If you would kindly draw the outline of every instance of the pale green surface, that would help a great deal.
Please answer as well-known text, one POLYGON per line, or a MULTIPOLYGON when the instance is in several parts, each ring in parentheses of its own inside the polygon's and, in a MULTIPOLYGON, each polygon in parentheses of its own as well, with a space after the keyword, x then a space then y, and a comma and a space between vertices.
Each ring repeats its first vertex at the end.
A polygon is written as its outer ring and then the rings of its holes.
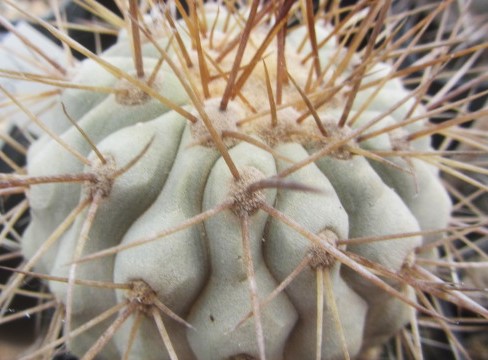
MULTIPOLYGON (((31 257, 40 245, 75 207, 79 200, 79 185, 75 183, 48 184, 32 187, 29 193, 29 197, 33 221, 26 231, 24 244, 24 251, 27 257, 31 257)), ((114 95, 110 95, 106 99, 86 113, 78 122, 81 127, 95 144, 115 131, 134 124, 150 120, 168 111, 168 109, 158 101, 152 99, 141 105, 128 106, 120 104, 116 101, 114 95)), ((39 142, 45 142, 42 147, 42 152, 35 143, 28 153, 28 171, 30 175, 38 176, 60 174, 81 173, 83 169, 83 164, 54 140, 45 141, 42 137, 39 142)), ((72 126, 61 135, 61 139, 67 143, 74 149, 85 156, 90 152, 91 148, 84 138, 75 127, 72 126)), ((174 83, 172 91, 166 86, 160 89, 162 94, 177 103, 183 102, 186 97, 174 79, 174 75, 167 73, 166 81, 174 83)), ((49 267, 55 255, 56 250, 52 249, 49 255, 44 257, 44 266, 49 267)), ((72 99, 74 101, 83 101, 83 95, 72 99)), ((66 108, 70 108, 68 103, 66 108)))
MULTIPOLYGON (((306 194, 288 191, 278 198, 276 208, 315 234, 327 229, 333 231, 341 239, 348 239, 348 216, 341 204, 331 184, 315 165, 311 165, 289 176, 290 180, 316 187, 321 190, 322 194, 306 194)), ((300 321, 294 329, 286 348, 286 359, 305 358, 314 359, 316 338, 316 282, 315 273, 308 268, 286 289, 300 316, 300 321)), ((310 245, 309 241, 274 218, 270 224, 268 237, 265 243, 265 257, 273 274, 282 282, 308 252, 310 245)), ((341 265, 337 263, 330 271, 330 276, 334 285, 333 291, 351 356, 357 354, 361 346, 364 320, 367 308, 365 302, 348 286, 339 273, 341 265)), ((325 300, 323 329, 324 337, 322 359, 341 359, 343 355, 339 334, 331 312, 331 305, 325 300)), ((299 161, 307 157, 307 153, 300 144, 285 144, 276 148, 280 153, 295 161, 299 161)), ((284 169, 289 165, 282 161, 278 161, 278 169, 284 169)))

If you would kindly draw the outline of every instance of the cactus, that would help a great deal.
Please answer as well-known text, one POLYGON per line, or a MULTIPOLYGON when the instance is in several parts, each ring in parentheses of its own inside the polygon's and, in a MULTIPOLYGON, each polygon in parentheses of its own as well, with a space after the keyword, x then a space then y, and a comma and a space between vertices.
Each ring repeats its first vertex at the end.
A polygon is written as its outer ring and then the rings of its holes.
MULTIPOLYGON (((46 279, 56 312, 47 332, 26 358, 49 357, 62 345, 77 357, 108 359, 339 359, 365 356, 411 325, 410 348, 421 353, 416 313, 427 315, 447 328, 442 311, 425 297, 424 292, 488 318, 488 311, 458 290, 445 291, 433 265, 451 266, 437 250, 449 245, 451 232, 462 231, 463 224, 452 223, 452 200, 442 180, 440 169, 486 189, 455 170, 462 166, 431 145, 432 134, 451 129, 478 116, 466 113, 437 126, 429 122, 432 110, 420 96, 427 91, 427 81, 408 91, 399 76, 430 68, 426 65, 399 70, 402 59, 392 62, 389 55, 406 40, 383 34, 383 24, 393 34, 401 24, 388 19, 388 6, 359 2, 342 21, 334 4, 314 12, 312 1, 282 1, 233 5, 190 2, 188 13, 176 2, 181 20, 171 14, 171 6, 154 6, 150 18, 142 17, 134 0, 125 12, 126 31, 120 31, 116 45, 96 56, 52 25, 40 23, 60 40, 89 57, 66 73, 68 85, 57 94, 58 110, 45 115, 42 123, 6 89, 2 90, 44 133, 28 148, 26 173, 3 175, 2 186, 9 191, 25 190, 30 210, 30 223, 20 239, 25 263, 17 269, 0 296, 0 303, 6 308, 27 275, 46 279)), ((95 6, 113 25, 125 22, 95 6)), ((425 30, 440 6, 420 27, 425 30)), ((443 53, 432 65, 444 64, 443 53)))

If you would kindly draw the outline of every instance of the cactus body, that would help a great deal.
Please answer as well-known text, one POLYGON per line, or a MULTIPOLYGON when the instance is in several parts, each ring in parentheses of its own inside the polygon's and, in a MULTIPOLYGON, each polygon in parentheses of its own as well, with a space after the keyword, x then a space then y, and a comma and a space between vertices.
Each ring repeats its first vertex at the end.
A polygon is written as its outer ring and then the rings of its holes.
MULTIPOLYGON (((365 151, 392 150, 399 146, 399 140, 424 127, 420 122, 402 126, 414 105, 417 116, 425 110, 412 99, 361 133, 400 123, 396 132, 382 134, 357 144, 353 136, 329 152, 281 179, 289 184, 300 184, 319 192, 296 191, 286 186, 246 192, 250 185, 264 179, 280 179, 278 174, 352 134, 409 95, 397 78, 358 91, 350 117, 357 115, 356 123, 338 129, 337 124, 347 101, 346 91, 340 92, 317 110, 327 134, 322 133, 310 115, 298 125, 295 120, 307 109, 290 80, 283 86, 283 104, 293 104, 277 110, 278 124, 271 125, 266 78, 268 73, 273 82, 279 70, 274 57, 269 56, 257 65, 241 90, 245 100, 236 95, 224 112, 218 109, 225 82, 214 67, 210 73, 217 78, 209 84, 210 96, 201 103, 217 133, 221 136, 241 177, 236 179, 213 141, 198 109, 166 60, 151 87, 159 94, 197 117, 195 124, 130 83, 110 75, 102 65, 86 59, 72 79, 122 89, 119 93, 106 96, 83 90, 65 90, 60 98, 67 110, 108 161, 103 165, 77 127, 60 120, 57 130, 63 142, 91 161, 86 167, 56 141, 46 136, 33 145, 28 157, 28 174, 34 176, 88 173, 99 177, 86 183, 57 183, 35 186, 29 192, 32 220, 23 238, 23 253, 29 259, 84 199, 102 198, 85 239, 80 238, 91 208, 87 206, 36 265, 36 270, 50 275, 135 285, 141 281, 154 291, 158 300, 194 328, 164 315, 163 320, 174 350, 182 359, 244 359, 260 357, 259 333, 263 333, 266 359, 311 359, 316 357, 317 309, 317 272, 330 279, 332 297, 323 300, 321 359, 343 359, 345 350, 353 357, 368 348, 385 342, 408 322, 413 310, 336 259, 327 263, 315 257, 313 241, 288 223, 264 210, 270 206, 308 231, 329 241, 342 241, 336 249, 353 253, 397 273, 422 241, 435 241, 440 235, 398 237, 392 240, 347 245, 347 239, 411 233, 447 227, 451 204, 435 170, 420 160, 389 157, 390 165, 364 157, 365 151), (211 216, 151 242, 127 248, 92 261, 71 265, 77 259, 117 245, 128 246, 175 227, 226 202, 230 205, 211 216), (258 301, 263 301, 305 258, 311 261, 300 274, 268 303, 261 303, 259 318, 250 288, 254 285, 258 301), (231 137, 233 131, 245 135, 256 142, 231 137), (238 123, 256 113, 265 112, 254 121, 238 123), (116 173, 140 155, 140 159, 122 173, 116 173), (237 326, 250 311, 255 314, 237 326), (435 214, 429 207, 437 203, 435 214)), ((137 359, 165 359, 171 356, 168 343, 164 345, 146 307, 140 320, 132 313, 101 352, 101 358, 120 358, 130 342, 130 355, 137 359), (131 330, 139 320, 141 329, 134 337, 131 330)), ((133 300, 134 290, 99 289, 75 284, 68 299, 69 285, 51 280, 50 289, 60 302, 71 302, 72 327, 78 327, 117 303, 133 300)), ((287 35, 286 58, 290 75, 301 88, 306 88, 309 72, 300 57, 312 49, 306 40, 307 28, 302 24, 287 35)), ((147 75, 157 66, 161 48, 178 64, 182 56, 169 45, 172 29, 161 27, 155 35, 158 47, 148 41, 143 46, 143 60, 147 75)), ((214 58, 227 29, 236 29, 225 10, 207 6, 206 21, 215 26, 212 39, 201 39, 207 55, 214 58)), ((122 36, 101 58, 133 76, 129 38, 122 36)), ((104 332, 114 316, 70 341, 71 351, 82 356, 104 332)), ((332 76, 344 55, 333 35, 320 52, 321 67, 331 66, 324 79, 332 76)), ((242 62, 247 63, 265 37, 269 25, 256 26, 242 62)), ((365 79, 373 82, 392 69, 384 62, 368 70, 365 79)), ((177 24, 193 59, 197 59, 184 20, 177 24)), ((429 152, 429 137, 400 145, 429 152)), ((315 24, 318 43, 331 35, 324 24, 315 24)), ((218 64, 223 73, 230 70, 235 49, 218 64)), ((196 64, 185 73, 195 84, 201 75, 196 64)), ((361 60, 356 53, 342 76, 352 73, 361 60)), ((385 279, 387 283, 410 297, 411 293, 395 280, 385 279)), ((312 93, 319 97, 328 90, 319 88, 312 93)))

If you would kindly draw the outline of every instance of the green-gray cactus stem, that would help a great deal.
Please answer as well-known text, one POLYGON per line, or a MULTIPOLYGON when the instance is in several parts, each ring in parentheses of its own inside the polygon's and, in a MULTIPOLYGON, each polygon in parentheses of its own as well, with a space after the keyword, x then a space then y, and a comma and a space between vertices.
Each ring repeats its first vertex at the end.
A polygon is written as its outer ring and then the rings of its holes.
MULTIPOLYGON (((32 259, 46 241, 52 244, 35 266, 36 271, 69 279, 68 284, 52 280, 48 286, 58 301, 66 305, 71 328, 79 327, 115 305, 127 303, 127 313, 109 318, 69 341, 70 351, 81 356, 97 342, 111 325, 123 322, 104 347, 99 358, 121 358, 129 346, 131 359, 170 359, 175 353, 182 359, 222 360, 233 359, 315 359, 340 359, 386 341, 408 322, 413 309, 364 279, 299 230, 318 235, 338 251, 363 258, 396 273, 422 242, 438 240, 442 234, 423 237, 401 235, 446 227, 450 211, 450 202, 434 168, 420 159, 392 156, 379 161, 374 151, 410 150, 430 152, 429 137, 408 143, 408 135, 424 127, 423 120, 402 124, 412 112, 421 119, 424 110, 397 79, 377 82, 393 69, 382 62, 367 70, 365 79, 375 84, 361 88, 349 114, 352 124, 338 125, 347 103, 347 85, 327 100, 324 82, 334 76, 343 83, 362 59, 354 53, 343 74, 333 74, 345 53, 326 25, 315 24, 317 40, 330 39, 319 51, 320 66, 329 68, 322 80, 310 87, 309 68, 301 59, 311 49, 304 24, 287 34, 286 57, 290 79, 282 88, 282 103, 271 104, 269 84, 275 82, 279 68, 275 56, 264 56, 224 110, 219 107, 227 77, 236 55, 235 48, 210 70, 210 83, 204 84, 197 65, 187 69, 171 39, 174 29, 164 22, 154 33, 156 44, 146 40, 142 48, 146 76, 161 65, 159 49, 165 49, 177 68, 165 60, 150 85, 161 97, 185 111, 176 112, 126 80, 116 78, 93 60, 86 60, 74 73, 72 81, 116 88, 115 94, 104 95, 82 90, 64 90, 59 99, 78 126, 65 119, 52 119, 64 145, 46 136, 38 140, 29 151, 27 169, 29 176, 92 174, 89 182, 60 182, 32 186, 29 192, 32 220, 22 239, 24 256, 32 259), (102 289, 74 283, 79 279, 126 284, 120 289, 102 289), (161 323, 154 321, 153 308, 164 309, 161 318, 169 337, 161 341, 161 323), (387 240, 347 244, 350 238, 379 237, 387 240), (106 255, 83 263, 78 259, 112 248, 106 255), (72 224, 65 224, 67 215, 86 203, 72 224), (329 146, 334 149, 313 161, 306 161, 329 146), (63 225, 69 227, 57 240, 52 237, 63 225), (293 85, 308 91, 309 103, 293 85), (198 97, 203 87, 211 96, 198 97), (390 115, 378 116, 396 106, 390 115), (274 291, 289 280, 283 291, 274 291), (183 115, 191 113, 194 119, 185 119, 183 115), (292 219, 296 228, 282 219, 292 219), (223 141, 215 147, 215 137, 223 141), (87 158, 83 162, 73 152, 87 158), (395 131, 380 131, 391 126, 395 131), (97 147, 97 154, 87 138, 97 147), (436 203, 436 213, 429 210, 436 203)), ((212 37, 201 38, 206 56, 215 60, 228 39, 224 31, 237 35, 237 19, 209 4, 206 14, 208 23, 213 25, 212 37)), ((101 58, 133 77, 128 38, 122 35, 119 42, 101 58)), ((241 64, 247 64, 265 37, 268 25, 255 25, 241 64)), ((185 20, 177 24, 188 52, 194 52, 185 20)), ((412 296, 398 281, 384 279, 392 287, 412 296)))

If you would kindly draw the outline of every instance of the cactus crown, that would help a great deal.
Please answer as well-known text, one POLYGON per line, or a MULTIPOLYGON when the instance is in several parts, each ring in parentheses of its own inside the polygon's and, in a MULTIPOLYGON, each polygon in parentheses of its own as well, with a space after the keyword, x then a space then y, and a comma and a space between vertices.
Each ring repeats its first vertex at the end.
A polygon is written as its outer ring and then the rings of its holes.
MULTIPOLYGON (((389 15, 389 3, 361 1, 344 10, 337 2, 289 1, 202 3, 190 0, 186 11, 180 1, 138 6, 136 1, 119 2, 123 19, 90 0, 83 1, 86 6, 120 30, 116 44, 98 56, 77 43, 59 28, 41 20, 41 25, 64 43, 89 58, 63 72, 55 108, 40 120, 6 89, 1 90, 45 133, 29 147, 26 169, 1 176, 5 193, 26 192, 32 217, 19 245, 26 260, 14 274, 0 296, 0 304, 6 309, 27 275, 46 279, 53 302, 48 306, 58 309, 51 323, 27 358, 53 356, 60 344, 82 358, 191 359, 337 359, 364 356, 398 334, 417 355, 422 352, 416 312, 427 314, 451 335, 443 312, 424 293, 442 298, 488 319, 487 310, 460 291, 447 291, 432 265, 451 266, 452 234, 479 228, 479 216, 472 222, 454 218, 452 200, 441 177, 440 169, 486 192, 486 186, 459 171, 486 172, 451 158, 446 149, 452 141, 468 139, 459 126, 483 114, 483 110, 471 113, 463 106, 473 99, 450 103, 453 90, 448 83, 433 100, 427 94, 434 77, 424 76, 408 91, 400 79, 422 70, 425 74, 441 72, 451 58, 475 55, 480 46, 457 50, 431 44, 436 50, 405 66, 406 57, 422 51, 421 36, 450 4, 447 0, 401 36, 404 17, 389 15), (428 120, 454 107, 459 114, 439 125, 428 120), (440 132, 445 138, 438 151, 432 147, 430 137, 440 132), (56 336, 64 321, 63 335, 56 336), (412 333, 405 337, 408 323, 412 333)), ((460 198, 472 214, 474 205, 460 198)), ((22 12, 12 0, 6 3, 22 12)))

